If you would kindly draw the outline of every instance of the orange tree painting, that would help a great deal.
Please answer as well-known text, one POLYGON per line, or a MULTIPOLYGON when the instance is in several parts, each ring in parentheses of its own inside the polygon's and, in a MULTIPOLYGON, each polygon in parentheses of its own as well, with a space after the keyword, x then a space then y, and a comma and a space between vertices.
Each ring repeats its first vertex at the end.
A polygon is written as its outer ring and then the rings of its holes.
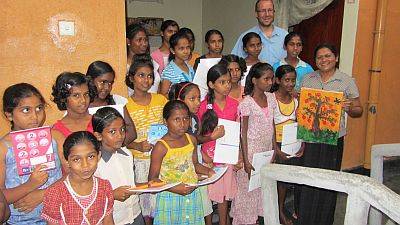
POLYGON ((299 106, 297 114, 298 125, 297 138, 309 142, 324 143, 334 145, 336 145, 339 133, 340 120, 342 107, 340 106, 343 99, 343 93, 339 92, 334 92, 315 89, 302 88, 300 93, 299 106))

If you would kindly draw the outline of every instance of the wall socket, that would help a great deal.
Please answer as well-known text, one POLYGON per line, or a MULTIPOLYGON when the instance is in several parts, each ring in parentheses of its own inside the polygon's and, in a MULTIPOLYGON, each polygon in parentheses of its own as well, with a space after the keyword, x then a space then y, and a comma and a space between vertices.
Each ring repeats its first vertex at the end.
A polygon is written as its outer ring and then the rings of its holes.
POLYGON ((59 29, 59 35, 62 36, 74 36, 75 34, 75 25, 74 21, 59 21, 58 27, 59 29))

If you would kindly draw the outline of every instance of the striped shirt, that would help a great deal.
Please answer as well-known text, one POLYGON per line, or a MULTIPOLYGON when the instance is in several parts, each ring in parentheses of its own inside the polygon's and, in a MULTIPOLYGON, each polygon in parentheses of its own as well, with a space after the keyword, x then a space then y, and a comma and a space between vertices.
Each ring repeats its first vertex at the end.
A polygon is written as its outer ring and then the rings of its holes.
POLYGON ((164 68, 161 78, 163 80, 168 80, 173 84, 183 82, 192 82, 194 75, 195 74, 193 69, 190 65, 186 63, 189 69, 189 73, 184 72, 182 69, 177 66, 173 60, 164 68))

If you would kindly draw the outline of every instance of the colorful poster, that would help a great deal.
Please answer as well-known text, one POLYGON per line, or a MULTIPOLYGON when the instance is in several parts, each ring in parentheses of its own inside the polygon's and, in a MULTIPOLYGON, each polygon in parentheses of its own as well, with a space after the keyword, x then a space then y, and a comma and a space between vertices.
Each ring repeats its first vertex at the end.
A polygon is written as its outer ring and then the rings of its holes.
POLYGON ((297 138, 308 142, 323 143, 332 145, 336 145, 338 140, 343 97, 343 92, 338 92, 326 91, 317 89, 302 88, 300 94, 299 109, 298 107, 297 117, 298 125, 297 138))
POLYGON ((167 126, 163 124, 151 124, 148 133, 148 137, 147 139, 149 143, 155 145, 157 142, 159 140, 165 135, 167 134, 168 130, 167 126))
POLYGON ((18 172, 19 176, 29 174, 33 171, 34 166, 41 164, 46 165, 46 170, 55 168, 55 164, 54 151, 52 144, 52 138, 51 134, 50 127, 46 126, 47 127, 43 127, 25 130, 10 132, 14 153, 16 160, 18 172))

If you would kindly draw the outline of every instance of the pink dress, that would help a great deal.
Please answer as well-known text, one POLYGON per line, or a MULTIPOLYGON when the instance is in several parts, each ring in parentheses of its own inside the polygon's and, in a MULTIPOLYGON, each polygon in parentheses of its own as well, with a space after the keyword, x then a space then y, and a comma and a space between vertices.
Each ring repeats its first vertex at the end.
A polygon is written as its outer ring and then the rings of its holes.
POLYGON ((159 74, 161 75, 166 65, 165 62, 164 57, 168 57, 168 54, 165 54, 161 52, 159 48, 157 49, 151 53, 151 56, 153 60, 157 62, 159 66, 158 71, 159 74))
MULTIPOLYGON (((273 120, 273 112, 276 107, 276 103, 274 99, 274 95, 271 93, 265 93, 267 97, 268 107, 262 108, 255 102, 253 98, 246 95, 240 103, 238 108, 240 116, 249 116, 247 137, 248 147, 248 158, 251 163, 253 156, 256 153, 272 150, 273 144, 273 135, 274 131, 273 120)), ((249 181, 247 173, 242 169, 237 172, 238 188, 238 192, 236 197, 232 203, 231 215, 233 218, 233 225, 238 224, 255 224, 259 216, 263 216, 261 189, 259 188, 250 192, 248 192, 249 181)))
MULTIPOLYGON (((208 185, 208 192, 210 200, 221 203, 225 200, 231 200, 236 197, 237 189, 236 172, 233 171, 233 166, 229 164, 227 172, 223 176, 223 177, 216 182, 212 184, 208 185)), ((238 101, 228 96, 227 95, 226 102, 226 106, 221 110, 216 103, 213 104, 213 110, 217 113, 218 118, 236 121, 237 115, 238 101)), ((205 153, 213 159, 215 147, 216 141, 211 141, 202 144, 201 150, 205 153)), ((198 114, 200 121, 202 121, 202 117, 207 110, 207 96, 206 99, 201 102, 200 107, 198 114)))
MULTIPOLYGON (((53 125, 53 129, 59 131, 61 133, 66 137, 73 133, 69 128, 67 128, 61 120, 57 120, 55 124, 53 125)), ((90 120, 87 126, 86 131, 93 133, 93 129, 91 120, 90 120)))

